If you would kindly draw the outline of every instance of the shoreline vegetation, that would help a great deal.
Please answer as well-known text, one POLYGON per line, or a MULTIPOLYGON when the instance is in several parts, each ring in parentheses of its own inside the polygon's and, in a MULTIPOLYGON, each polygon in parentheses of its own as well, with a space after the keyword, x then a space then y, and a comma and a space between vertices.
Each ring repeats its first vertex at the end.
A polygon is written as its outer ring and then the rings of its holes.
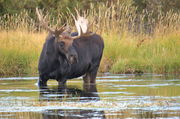
MULTIPOLYGON (((103 37, 105 43, 105 47, 103 56, 99 70, 99 72, 126 73, 176 73, 180 73, 180 13, 175 13, 172 11, 165 13, 161 13, 155 14, 153 11, 149 12, 145 10, 141 13, 136 12, 137 8, 130 5, 125 5, 116 3, 111 5, 110 7, 105 4, 100 5, 97 9, 92 4, 90 9, 86 11, 89 21, 95 21, 93 25, 91 26, 91 30, 94 31, 97 29, 97 33, 103 37)), ((37 25, 36 19, 32 19, 28 14, 28 11, 23 11, 19 14, 12 15, 6 14, 0 17, 0 76, 18 76, 26 74, 33 75, 38 73, 37 69, 39 56, 42 49, 43 44, 48 33, 42 29, 37 25)), ((51 25, 57 24, 61 26, 65 20, 70 26, 74 26, 74 23, 69 12, 67 12, 67 15, 59 13, 60 14, 56 16, 56 20, 49 12, 49 20, 51 25)))

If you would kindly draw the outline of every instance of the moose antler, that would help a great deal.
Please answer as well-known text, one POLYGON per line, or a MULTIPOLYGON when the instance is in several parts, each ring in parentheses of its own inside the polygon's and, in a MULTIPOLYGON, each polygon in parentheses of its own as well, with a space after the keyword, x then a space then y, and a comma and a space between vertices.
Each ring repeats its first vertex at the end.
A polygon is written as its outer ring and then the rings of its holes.
POLYGON ((65 29, 65 25, 62 26, 62 27, 54 29, 49 27, 48 24, 47 20, 46 22, 47 18, 47 15, 43 17, 42 11, 37 8, 36 9, 36 13, 38 17, 40 25, 50 32, 51 33, 55 35, 55 36, 59 36, 65 29))
POLYGON ((80 16, 80 15, 77 9, 75 9, 77 16, 77 20, 76 17, 70 12, 75 22, 75 25, 78 32, 78 36, 71 37, 74 39, 78 38, 82 36, 89 36, 95 34, 88 31, 89 29, 89 23, 88 19, 87 19, 84 17, 80 16))

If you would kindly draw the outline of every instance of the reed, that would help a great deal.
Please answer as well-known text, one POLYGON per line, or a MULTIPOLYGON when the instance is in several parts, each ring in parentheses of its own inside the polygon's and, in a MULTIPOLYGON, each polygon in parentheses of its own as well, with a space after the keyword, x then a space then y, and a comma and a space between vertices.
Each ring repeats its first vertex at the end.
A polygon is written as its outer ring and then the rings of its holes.
MULTIPOLYGON (((154 16, 154 12, 144 11, 140 14, 136 13, 136 8, 130 5, 125 5, 118 3, 110 5, 105 4, 101 4, 98 8, 92 4, 90 9, 84 12, 84 13, 88 15, 88 19, 91 21, 95 21, 91 28, 94 32, 97 28, 97 33, 101 34, 104 39, 105 45, 104 53, 99 72, 104 72, 109 71, 115 73, 138 73, 142 72, 165 73, 180 73, 180 55, 179 51, 180 41, 180 14, 170 11, 165 14, 163 13, 159 13, 158 16, 154 16)), ((37 74, 37 66, 38 58, 42 48, 47 32, 43 30, 37 26, 36 20, 29 17, 28 12, 23 10, 21 14, 9 15, 0 16, 0 75, 12 75, 33 74, 37 74)), ((72 25, 74 24, 69 12, 65 14, 60 14, 56 16, 56 20, 49 12, 49 19, 52 26, 58 23, 59 27, 65 21, 72 25)))

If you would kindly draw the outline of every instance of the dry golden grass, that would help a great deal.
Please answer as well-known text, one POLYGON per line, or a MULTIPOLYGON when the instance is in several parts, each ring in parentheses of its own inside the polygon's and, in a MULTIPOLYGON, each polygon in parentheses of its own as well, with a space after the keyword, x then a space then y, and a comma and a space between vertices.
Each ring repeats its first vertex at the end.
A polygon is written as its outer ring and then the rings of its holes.
POLYGON ((40 51, 42 48, 43 43, 46 36, 46 33, 31 33, 24 30, 17 30, 13 31, 1 31, 0 34, 0 45, 1 43, 0 50, 0 57, 1 55, 0 62, 0 74, 3 75, 18 75, 29 74, 33 74, 37 73, 37 63, 40 52, 40 51))

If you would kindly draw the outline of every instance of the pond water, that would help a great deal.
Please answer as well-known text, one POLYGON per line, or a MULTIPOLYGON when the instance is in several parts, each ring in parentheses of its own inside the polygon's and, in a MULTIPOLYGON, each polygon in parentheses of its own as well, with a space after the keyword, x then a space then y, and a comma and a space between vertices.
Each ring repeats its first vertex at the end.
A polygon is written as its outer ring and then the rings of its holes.
POLYGON ((36 84, 38 77, 22 77, 0 78, 0 118, 5 119, 53 119, 66 118, 71 119, 85 118, 98 118, 102 119, 107 118, 107 119, 116 118, 180 118, 180 75, 173 76, 145 74, 140 76, 133 75, 117 74, 107 74, 109 73, 97 76, 97 81, 96 85, 83 86, 81 78, 70 80, 68 80, 66 87, 57 86, 57 82, 52 80, 48 81, 48 87, 39 89, 36 84))

